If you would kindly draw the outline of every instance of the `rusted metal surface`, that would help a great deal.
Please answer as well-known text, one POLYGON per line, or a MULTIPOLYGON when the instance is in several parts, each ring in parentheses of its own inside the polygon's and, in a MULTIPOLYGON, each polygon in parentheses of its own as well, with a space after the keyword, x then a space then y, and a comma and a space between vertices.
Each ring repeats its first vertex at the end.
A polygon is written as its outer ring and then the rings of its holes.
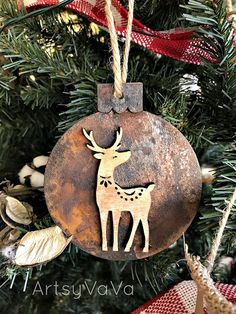
POLYGON ((98 84, 98 88, 97 92, 98 96, 98 111, 104 113, 108 113, 112 110, 117 113, 121 113, 127 110, 134 113, 141 112, 143 109, 143 83, 124 83, 123 99, 118 99, 114 98, 113 93, 114 95, 114 89, 113 84, 98 84))
POLYGON ((201 171, 196 157, 190 145, 181 133, 170 124, 159 117, 147 112, 136 113, 126 112, 119 114, 112 112, 105 114, 99 112, 82 120, 67 132, 63 136, 54 148, 47 165, 45 177, 45 196, 50 213, 56 223, 65 231, 68 236, 73 235, 73 242, 83 250, 98 257, 114 260, 138 259, 153 255, 168 247, 178 239, 188 227, 196 214, 201 194, 201 171), (82 127, 88 131, 92 130, 96 141, 101 147, 109 147, 115 140, 115 131, 120 127, 124 128, 120 151, 130 150, 132 154, 131 158, 125 163, 116 168, 114 175, 115 180, 120 186, 125 187, 145 186, 148 182, 155 182, 155 187, 152 193, 152 201, 149 213, 150 247, 148 253, 143 253, 143 231, 140 225, 134 239, 134 243, 130 251, 126 253, 124 249, 129 237, 132 226, 132 220, 129 213, 123 212, 120 222, 119 231, 119 252, 112 252, 112 226, 110 218, 107 227, 109 252, 102 251, 101 227, 98 208, 96 204, 96 185, 99 160, 95 159, 86 145, 88 141, 83 134, 82 127))

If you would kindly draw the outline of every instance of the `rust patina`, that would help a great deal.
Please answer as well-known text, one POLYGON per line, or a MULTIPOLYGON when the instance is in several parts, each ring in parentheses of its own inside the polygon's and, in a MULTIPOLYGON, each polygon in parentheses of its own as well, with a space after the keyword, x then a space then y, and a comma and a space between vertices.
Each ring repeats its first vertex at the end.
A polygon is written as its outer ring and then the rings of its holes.
POLYGON ((178 130, 161 118, 147 112, 132 113, 127 111, 119 114, 112 111, 108 113, 99 112, 83 119, 63 135, 56 145, 52 152, 47 165, 45 177, 45 195, 50 214, 54 220, 68 236, 72 235, 74 244, 83 250, 98 257, 114 260, 138 259, 153 255, 167 248, 179 238, 192 222, 198 207, 201 194, 201 171, 195 153, 186 139, 178 130), (143 253, 143 231, 140 225, 137 231, 132 248, 129 253, 123 252, 129 236, 132 225, 132 220, 129 213, 122 213, 119 229, 119 252, 112 252, 112 233, 111 218, 108 222, 107 229, 109 249, 105 253, 101 248, 101 232, 99 210, 96 204, 96 184, 99 161, 95 159, 86 145, 88 142, 81 129, 93 130, 95 140, 102 147, 108 147, 114 142, 116 130, 120 127, 124 130, 120 151, 130 150, 132 154, 130 159, 115 170, 114 176, 117 183, 123 187, 145 186, 148 182, 155 182, 155 187, 152 193, 152 202, 149 214, 150 248, 148 253, 143 253))

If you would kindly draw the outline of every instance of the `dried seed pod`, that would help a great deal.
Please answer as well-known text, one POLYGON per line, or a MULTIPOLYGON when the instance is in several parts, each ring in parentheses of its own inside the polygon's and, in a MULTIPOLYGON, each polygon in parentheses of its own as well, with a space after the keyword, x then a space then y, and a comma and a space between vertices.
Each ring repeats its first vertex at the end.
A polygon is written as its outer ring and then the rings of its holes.
POLYGON ((21 202, 15 198, 1 194, 0 199, 0 210, 1 216, 3 220, 6 224, 12 228, 14 228, 19 225, 28 225, 32 223, 33 215, 33 210, 31 206, 27 203, 21 202))
POLYGON ((5 237, 12 229, 8 226, 5 227, 5 228, 0 231, 0 241, 2 241, 5 237))
POLYGON ((0 231, 0 247, 2 247, 11 244, 15 243, 18 239, 20 237, 21 233, 20 231, 16 229, 12 229, 8 226, 5 227, 5 228, 0 231))
POLYGON ((0 208, 0 212, 2 220, 10 227, 12 228, 16 228, 17 224, 6 215, 6 208, 2 206, 0 208))
POLYGON ((65 249, 67 245, 71 242, 72 237, 66 238, 61 229, 57 226, 53 226, 48 228, 35 231, 29 232, 20 240, 17 250, 16 249, 15 264, 22 266, 33 266, 39 264, 45 263, 55 258, 61 254, 65 249))
POLYGON ((10 231, 3 240, 3 242, 6 246, 7 245, 11 243, 16 243, 16 242, 19 238, 21 236, 21 232, 19 230, 15 229, 14 229, 10 231))
POLYGON ((16 229, 12 229, 8 226, 1 230, 0 233, 0 253, 7 258, 11 260, 14 260, 17 246, 17 241, 21 234, 21 232, 20 231, 16 229))
POLYGON ((13 185, 15 184, 10 184, 10 182, 9 182, 6 187, 3 188, 3 190, 7 193, 5 194, 10 195, 9 191, 10 192, 15 191, 19 191, 19 192, 23 190, 25 190, 25 186, 21 184, 13 185))
POLYGON ((202 183, 207 184, 212 184, 215 178, 215 174, 216 170, 215 168, 204 165, 201 167, 202 177, 202 183))
POLYGON ((25 188, 25 186, 21 184, 17 184, 19 185, 14 185, 8 190, 13 191, 24 190, 25 188))
POLYGON ((7 196, 6 199, 7 203, 6 204, 6 215, 13 221, 19 224, 29 225, 32 221, 33 215, 33 208, 28 203, 22 202, 12 197, 7 196))

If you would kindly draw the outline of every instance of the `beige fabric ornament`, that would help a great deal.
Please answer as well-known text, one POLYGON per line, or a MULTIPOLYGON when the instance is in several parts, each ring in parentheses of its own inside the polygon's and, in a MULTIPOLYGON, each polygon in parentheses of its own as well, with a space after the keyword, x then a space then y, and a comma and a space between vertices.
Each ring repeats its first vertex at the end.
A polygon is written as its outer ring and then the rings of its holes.
POLYGON ((35 231, 29 232, 20 240, 18 247, 16 251, 15 260, 15 264, 22 266, 34 266, 40 264, 45 263, 55 258, 61 254, 65 249, 67 245, 71 242, 72 237, 66 238, 61 229, 57 226, 53 226, 48 228, 35 231))

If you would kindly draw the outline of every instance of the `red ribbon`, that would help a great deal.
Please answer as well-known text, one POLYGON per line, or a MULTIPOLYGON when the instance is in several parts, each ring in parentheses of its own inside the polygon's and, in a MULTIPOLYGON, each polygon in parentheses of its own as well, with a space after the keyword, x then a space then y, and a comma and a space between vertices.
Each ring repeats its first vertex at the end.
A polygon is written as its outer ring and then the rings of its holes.
MULTIPOLYGON (((149 50, 162 55, 181 61, 194 64, 200 64, 202 58, 209 60, 215 64, 216 60, 212 54, 207 52, 204 48, 204 43, 194 36, 194 28, 186 29, 174 29, 166 31, 157 32, 145 26, 135 18, 133 21, 133 27, 131 36, 131 40, 137 44, 148 49, 149 50)), ((76 0, 64 7, 86 17, 90 20, 107 29, 107 23, 104 9, 105 7, 105 0, 76 0)), ((125 37, 128 17, 128 13, 118 0, 112 0, 113 13, 117 32, 120 36, 125 37)), ((23 0, 25 6, 27 10, 31 11, 39 8, 58 4, 61 0, 23 0)))

